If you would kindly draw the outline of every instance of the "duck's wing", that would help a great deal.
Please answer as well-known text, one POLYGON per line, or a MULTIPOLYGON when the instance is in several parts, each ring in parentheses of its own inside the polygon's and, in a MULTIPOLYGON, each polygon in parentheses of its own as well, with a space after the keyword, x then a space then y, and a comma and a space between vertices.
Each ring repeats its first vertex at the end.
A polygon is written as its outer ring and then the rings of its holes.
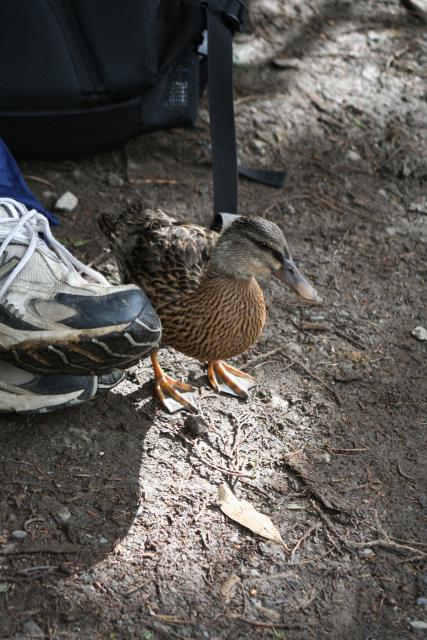
POLYGON ((139 284, 143 287, 155 305, 171 296, 175 297, 190 293, 196 289, 217 240, 219 234, 201 226, 182 222, 159 209, 148 209, 137 203, 119 215, 105 215, 101 217, 100 226, 109 238, 112 249, 118 261, 123 281, 139 284))

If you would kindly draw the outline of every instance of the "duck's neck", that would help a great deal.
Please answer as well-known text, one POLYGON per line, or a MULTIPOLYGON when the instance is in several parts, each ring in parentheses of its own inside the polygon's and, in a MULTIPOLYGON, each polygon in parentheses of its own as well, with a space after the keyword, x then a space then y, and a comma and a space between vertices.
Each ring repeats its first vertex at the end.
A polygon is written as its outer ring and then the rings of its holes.
POLYGON ((248 261, 246 248, 243 249, 237 242, 234 246, 231 246, 229 241, 221 238, 215 248, 205 269, 204 276, 209 279, 218 278, 250 281, 253 276, 253 260, 248 261))
POLYGON ((237 281, 242 284, 244 282, 251 282, 254 278, 253 274, 248 274, 242 273, 236 270, 236 272, 217 268, 210 264, 202 276, 201 285, 203 281, 222 280, 225 284, 229 282, 237 281))

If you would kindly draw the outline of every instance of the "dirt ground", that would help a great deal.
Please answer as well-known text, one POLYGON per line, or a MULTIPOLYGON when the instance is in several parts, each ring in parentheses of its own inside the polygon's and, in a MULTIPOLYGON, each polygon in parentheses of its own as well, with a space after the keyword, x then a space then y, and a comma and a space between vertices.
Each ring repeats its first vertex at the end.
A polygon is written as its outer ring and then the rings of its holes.
MULTIPOLYGON (((0 638, 11 638, 240 640, 245 638, 399 640, 426 635, 427 560, 426 345, 410 334, 419 325, 426 327, 427 151, 427 39, 425 27, 395 0, 347 2, 254 0, 251 7, 252 33, 239 37, 236 48, 236 106, 240 158, 251 166, 288 169, 287 186, 279 191, 241 181, 241 212, 265 215, 282 226, 296 260, 326 301, 322 308, 304 307, 277 283, 263 282, 270 315, 263 336, 251 352, 235 360, 259 379, 248 403, 209 392, 203 366, 171 351, 163 350, 160 359, 169 373, 200 385, 202 414, 210 430, 197 438, 185 431, 186 414, 165 415, 153 398, 149 362, 132 369, 126 381, 104 399, 60 413, 28 418, 2 416, 0 423, 0 638), (218 507, 217 488, 223 482, 273 520, 289 549, 256 536, 224 516, 218 507), (13 530, 26 530, 26 538, 18 541, 10 535, 13 530)), ((24 163, 24 171, 36 193, 48 204, 68 189, 80 198, 77 211, 63 216, 57 234, 80 257, 114 278, 117 271, 95 222, 98 211, 119 207, 136 198, 209 225, 212 195, 207 114, 203 107, 195 130, 161 133, 129 142, 125 149, 78 161, 24 163)))

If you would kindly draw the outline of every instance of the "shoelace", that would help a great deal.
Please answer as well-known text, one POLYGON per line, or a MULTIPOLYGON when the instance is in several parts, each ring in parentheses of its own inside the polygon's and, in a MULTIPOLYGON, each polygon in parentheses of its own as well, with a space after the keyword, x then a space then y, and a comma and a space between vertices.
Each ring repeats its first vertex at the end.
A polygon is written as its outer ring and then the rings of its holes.
POLYGON ((86 281, 82 274, 96 282, 105 286, 110 286, 108 281, 99 273, 87 266, 76 258, 53 236, 47 219, 34 209, 28 210, 22 203, 10 198, 0 198, 0 205, 7 211, 9 218, 0 218, 0 241, 4 238, 0 246, 0 259, 9 244, 13 241, 28 245, 26 250, 19 262, 5 280, 0 288, 0 299, 7 289, 26 265, 38 247, 45 251, 53 251, 68 271, 74 273, 84 284, 86 281), (43 234, 43 241, 40 235, 43 234))

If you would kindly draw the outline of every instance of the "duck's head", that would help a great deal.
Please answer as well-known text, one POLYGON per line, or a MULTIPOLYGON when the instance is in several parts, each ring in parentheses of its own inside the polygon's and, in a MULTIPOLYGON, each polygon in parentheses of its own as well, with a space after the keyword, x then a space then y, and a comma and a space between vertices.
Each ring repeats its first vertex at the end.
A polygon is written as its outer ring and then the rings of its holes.
POLYGON ((305 300, 317 303, 323 302, 312 285, 303 276, 297 268, 290 255, 286 240, 280 228, 274 223, 263 218, 239 216, 227 227, 218 240, 210 261, 210 268, 216 273, 229 278, 246 279, 252 276, 268 276, 272 274, 278 278, 305 300))

